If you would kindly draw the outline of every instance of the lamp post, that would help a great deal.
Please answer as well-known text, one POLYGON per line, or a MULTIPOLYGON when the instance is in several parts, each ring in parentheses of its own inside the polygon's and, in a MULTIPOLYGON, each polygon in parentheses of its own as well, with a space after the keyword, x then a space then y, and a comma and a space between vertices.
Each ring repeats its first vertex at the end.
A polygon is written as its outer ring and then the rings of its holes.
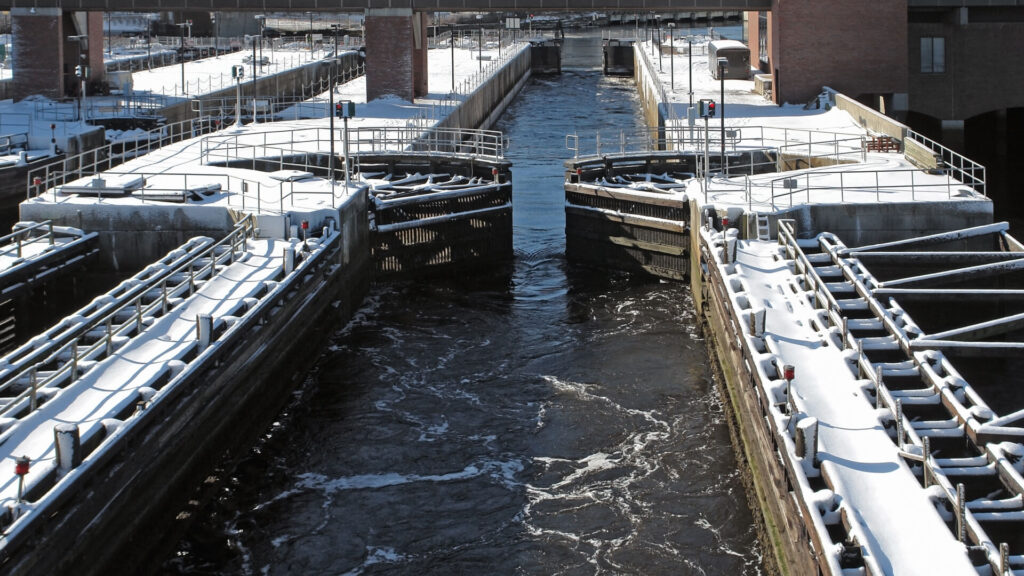
POLYGON ((78 118, 82 120, 82 101, 85 95, 86 87, 87 68, 82 63, 82 41, 87 39, 87 35, 74 35, 67 37, 68 41, 75 42, 77 47, 76 56, 76 64, 74 69, 75 75, 80 81, 80 89, 78 93, 78 118))
POLYGON ((253 17, 259 22, 260 39, 259 44, 260 48, 259 52, 259 56, 262 62, 262 47, 264 40, 264 30, 266 15, 262 14, 258 14, 253 17))
POLYGON ((725 161, 725 128, 724 83, 725 75, 728 69, 728 60, 725 58, 720 58, 717 60, 720 82, 720 99, 718 108, 721 125, 721 169, 724 174, 728 174, 725 161))
POLYGON ((106 12, 107 36, 107 53, 109 57, 112 53, 112 48, 111 25, 111 20, 110 11, 106 12))
POLYGON ((181 75, 182 93, 187 95, 187 90, 185 70, 185 31, 186 23, 177 23, 180 33, 179 56, 181 71, 181 75))
POLYGON ((338 56, 337 33, 339 24, 332 24, 331 27, 334 38, 334 56, 329 73, 329 107, 328 111, 329 117, 330 149, 329 168, 329 176, 332 188, 332 198, 333 194, 334 184, 336 180, 335 175, 336 166, 334 137, 335 133, 335 124, 334 119, 336 114, 334 104, 334 84, 335 82, 334 69, 337 63, 338 56))
POLYGON ((660 22, 661 16, 656 14, 657 33, 658 37, 657 45, 658 43, 659 67, 659 72, 663 72, 662 57, 663 56, 662 51, 661 26, 660 22))
POLYGON ((674 32, 675 22, 670 22, 666 25, 668 25, 670 37, 670 87, 674 92, 674 61, 675 57, 674 44, 674 32))
POLYGON ((451 28, 451 36, 450 40, 451 46, 451 90, 454 95, 455 92, 455 86, 456 88, 455 79, 455 28, 454 23, 451 28))
POLYGON ((306 11, 305 13, 309 18, 309 40, 310 56, 310 60, 312 60, 313 48, 313 15, 316 14, 312 11, 306 11))
POLYGON ((211 17, 211 22, 214 26, 214 55, 215 57, 219 56, 219 24, 217 20, 216 13, 211 17))
POLYGON ((693 109, 693 84, 692 80, 693 76, 692 49, 692 36, 688 35, 687 38, 688 46, 689 68, 689 79, 688 83, 689 95, 689 108, 693 109))

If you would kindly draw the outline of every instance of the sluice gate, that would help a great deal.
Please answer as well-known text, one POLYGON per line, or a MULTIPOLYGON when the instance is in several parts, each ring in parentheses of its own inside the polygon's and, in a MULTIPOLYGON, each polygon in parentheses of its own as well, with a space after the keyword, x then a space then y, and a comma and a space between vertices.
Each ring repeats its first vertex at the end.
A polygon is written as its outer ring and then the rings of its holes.
POLYGON ((831 232, 800 240, 793 220, 778 222, 778 242, 740 239, 734 230, 708 222, 700 228, 700 301, 707 312, 730 394, 737 405, 748 454, 767 479, 761 501, 765 516, 787 524, 800 517, 802 526, 783 525, 794 541, 783 543, 784 554, 801 569, 827 574, 901 572, 899 567, 917 566, 920 571, 941 555, 951 562, 946 573, 965 573, 958 566, 984 574, 1024 574, 1024 398, 1008 384, 1021 381, 1013 366, 1024 345, 1024 248, 1001 223, 866 246, 848 247, 831 232), (907 542, 925 540, 943 550, 930 555, 907 542), (860 426, 843 425, 860 412, 860 426), (809 339, 793 338, 792 325, 809 339), (775 296, 767 307, 766 290, 775 296))
POLYGON ((361 175, 370 184, 371 250, 377 276, 413 276, 462 268, 485 268, 508 262, 512 257, 512 185, 509 161, 471 157, 405 154, 393 155, 359 156, 361 175))
POLYGON ((688 273, 689 209, 685 188, 687 181, 693 177, 693 159, 675 155, 659 156, 652 155, 640 160, 633 159, 591 158, 566 162, 567 169, 565 181, 567 258, 571 261, 599 267, 643 272, 670 279, 684 280, 688 273))

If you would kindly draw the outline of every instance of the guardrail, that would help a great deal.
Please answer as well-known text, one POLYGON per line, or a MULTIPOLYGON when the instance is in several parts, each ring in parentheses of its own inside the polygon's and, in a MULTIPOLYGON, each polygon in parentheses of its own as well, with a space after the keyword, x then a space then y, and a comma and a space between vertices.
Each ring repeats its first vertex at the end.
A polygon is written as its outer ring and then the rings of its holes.
POLYGON ((9 244, 16 244, 16 254, 19 259, 23 256, 23 249, 25 245, 44 241, 51 246, 55 244, 54 226, 52 220, 47 220, 42 222, 32 223, 23 227, 18 227, 15 231, 0 238, 0 246, 5 246, 9 244), (40 235, 32 235, 36 230, 46 230, 40 235))
MULTIPOLYGON (((311 117, 329 117, 328 100, 316 101, 309 101, 331 89, 331 80, 323 76, 309 84, 301 86, 301 95, 282 97, 270 96, 264 97, 249 95, 242 98, 240 104, 241 112, 254 114, 258 121, 263 121, 306 118, 311 117), (324 112, 318 116, 299 114, 306 109, 322 106, 324 112), (291 114, 287 114, 289 109, 293 109, 291 114)), ((192 98, 191 109, 199 115, 221 118, 234 118, 237 100, 234 96, 231 97, 205 98, 192 98)), ((343 68, 334 79, 335 84, 344 84, 365 74, 365 65, 361 64, 351 68, 343 68)))
POLYGON ((776 178, 770 182, 772 210, 780 208, 780 199, 789 199, 785 207, 793 206, 795 195, 805 194, 807 203, 814 201, 813 195, 820 201, 822 194, 839 192, 838 202, 845 202, 848 195, 855 193, 875 193, 875 202, 881 202, 883 193, 887 194, 894 193, 909 194, 911 201, 916 200, 918 195, 926 192, 933 193, 944 188, 948 199, 961 190, 962 183, 954 179, 947 173, 940 175, 930 175, 913 168, 892 170, 810 170, 798 175, 776 178), (812 184, 812 179, 817 179, 823 183, 812 184), (943 182, 935 182, 935 178, 944 178, 943 182), (920 181, 926 178, 931 181, 920 181), (838 176, 838 183, 834 182, 838 176))
POLYGON ((146 132, 144 136, 130 140, 114 142, 31 170, 26 177, 26 198, 40 195, 47 190, 74 180, 110 169, 134 157, 146 154, 169 144, 211 132, 219 128, 219 122, 208 118, 202 118, 183 121, 155 128, 146 132))
POLYGON ((923 135, 908 128, 906 132, 906 137, 914 140, 930 149, 936 156, 936 160, 940 161, 947 171, 955 174, 960 181, 982 194, 987 196, 985 184, 986 178, 986 170, 984 166, 962 155, 923 135))
MULTIPOLYGON (((479 156, 496 160, 504 158, 506 142, 501 132, 489 130, 436 128, 430 129, 403 127, 349 128, 347 137, 350 153, 357 154, 364 152, 375 153, 391 151, 419 152, 479 156)), ((246 134, 219 133, 207 136, 201 140, 200 161, 205 164, 251 161, 254 167, 257 162, 270 158, 278 158, 283 165, 284 158, 306 155, 308 159, 324 153, 330 148, 331 135, 330 129, 317 127, 246 134)), ((336 149, 340 151, 339 138, 335 136, 336 149)), ((311 168, 320 164, 307 163, 311 168)))
MULTIPOLYGON (((804 159, 808 165, 861 161, 865 159, 864 137, 858 134, 752 126, 725 128, 725 151, 752 150, 770 148, 775 149, 793 159, 804 159)), ((703 152, 707 146, 711 154, 716 155, 722 152, 720 129, 700 126, 688 127, 674 127, 641 129, 636 131, 596 132, 593 139, 583 140, 576 134, 567 136, 567 149, 572 150, 576 159, 582 156, 599 156, 613 154, 647 153, 667 150, 703 152)))
POLYGON ((145 319, 163 315, 197 290, 197 283, 210 280, 239 255, 247 250, 246 239, 254 236, 256 221, 251 214, 240 221, 230 233, 217 243, 205 238, 194 238, 162 260, 122 283, 104 298, 100 298, 61 324, 5 356, 0 363, 0 394, 12 392, 19 387, 25 387, 11 397, 4 398, 4 404, 0 408, 0 416, 26 415, 39 407, 39 388, 56 388, 74 381, 85 366, 111 355, 120 343, 142 332, 145 319))

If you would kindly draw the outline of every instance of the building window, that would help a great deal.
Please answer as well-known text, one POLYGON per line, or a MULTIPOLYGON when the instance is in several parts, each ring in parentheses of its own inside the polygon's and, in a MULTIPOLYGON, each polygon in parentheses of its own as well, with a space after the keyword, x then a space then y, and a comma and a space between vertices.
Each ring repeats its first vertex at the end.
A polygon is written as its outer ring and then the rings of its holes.
POLYGON ((921 73, 945 73, 945 50, 943 37, 921 37, 921 73))
POLYGON ((765 68, 769 65, 768 42, 768 14, 765 10, 758 13, 758 36, 759 44, 758 48, 759 52, 759 59, 765 68))

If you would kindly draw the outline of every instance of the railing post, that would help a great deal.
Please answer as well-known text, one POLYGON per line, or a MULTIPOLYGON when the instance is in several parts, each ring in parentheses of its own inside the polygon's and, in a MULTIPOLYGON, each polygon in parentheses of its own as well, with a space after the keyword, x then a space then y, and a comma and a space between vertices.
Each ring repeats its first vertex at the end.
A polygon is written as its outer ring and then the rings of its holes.
POLYGON ((37 367, 33 366, 30 370, 29 374, 30 384, 30 411, 35 411, 37 407, 37 367))

